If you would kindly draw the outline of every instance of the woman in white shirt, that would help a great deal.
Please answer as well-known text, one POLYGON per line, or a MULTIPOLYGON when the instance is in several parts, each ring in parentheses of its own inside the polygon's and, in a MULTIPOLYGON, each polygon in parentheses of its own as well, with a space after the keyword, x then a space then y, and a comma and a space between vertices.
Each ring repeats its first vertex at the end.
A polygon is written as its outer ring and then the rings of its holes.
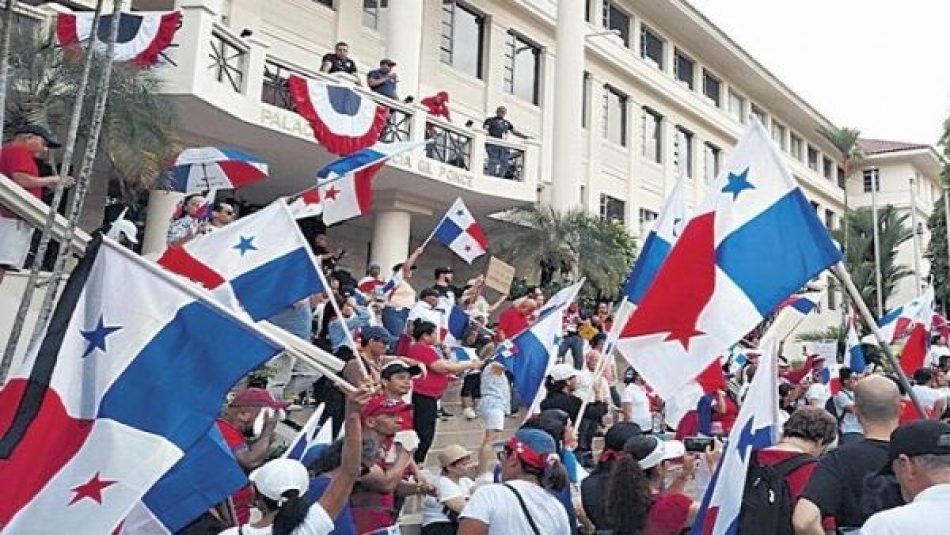
POLYGON ((641 376, 631 367, 626 370, 624 376, 625 387, 620 396, 621 404, 621 421, 635 423, 645 432, 650 432, 653 428, 652 413, 650 409, 650 401, 645 387, 645 383, 641 376))
POLYGON ((437 455, 442 471, 435 483, 438 491, 437 496, 427 496, 423 502, 422 523, 422 535, 453 535, 457 533, 459 515, 464 508, 471 494, 475 482, 468 477, 473 467, 472 454, 461 446, 452 444, 437 455))

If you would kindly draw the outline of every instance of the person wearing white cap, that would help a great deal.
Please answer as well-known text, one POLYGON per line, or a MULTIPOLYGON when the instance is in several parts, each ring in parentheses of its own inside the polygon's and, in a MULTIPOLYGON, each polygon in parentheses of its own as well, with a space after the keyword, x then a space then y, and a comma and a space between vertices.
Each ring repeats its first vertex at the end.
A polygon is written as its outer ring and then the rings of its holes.
POLYGON ((423 502, 422 523, 422 535, 452 535, 457 532, 459 515, 464 508, 472 492, 475 483, 469 476, 474 465, 471 452, 456 443, 448 446, 437 455, 441 471, 436 483, 437 496, 427 496, 423 502))
POLYGON ((310 479, 307 469, 299 461, 285 458, 275 459, 252 471, 249 477, 254 491, 254 503, 263 516, 255 522, 227 529, 220 535, 326 535, 334 530, 334 520, 347 503, 354 483, 360 476, 362 469, 362 435, 360 410, 372 394, 372 390, 368 385, 364 385, 354 393, 348 393, 345 426, 345 434, 340 471, 326 489, 317 503, 309 506, 304 496, 308 488, 310 479))
POLYGON ((106 235, 110 238, 129 248, 138 243, 137 236, 138 229, 132 221, 124 219, 128 209, 124 209, 116 219, 112 222, 106 235))
POLYGON ((575 423, 580 416, 582 420, 579 430, 578 445, 575 451, 578 457, 585 466, 592 467, 594 463, 591 457, 591 451, 593 436, 607 411, 606 404, 588 404, 581 415, 582 400, 575 393, 578 387, 578 379, 580 372, 570 364, 562 363, 553 366, 545 380, 546 396, 540 405, 541 410, 558 409, 565 411, 575 423))

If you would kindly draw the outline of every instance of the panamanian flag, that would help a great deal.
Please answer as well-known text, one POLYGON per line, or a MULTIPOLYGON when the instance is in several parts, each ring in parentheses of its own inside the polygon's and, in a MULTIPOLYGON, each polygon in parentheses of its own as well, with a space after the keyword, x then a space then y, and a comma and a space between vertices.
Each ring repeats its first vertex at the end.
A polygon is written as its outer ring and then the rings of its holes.
POLYGON ((684 229, 689 219, 689 213, 685 205, 684 192, 687 180, 685 177, 680 177, 667 200, 662 212, 643 242, 641 250, 624 285, 623 291, 629 302, 636 304, 640 303, 644 295, 684 229))
POLYGON ((464 309, 458 306, 452 306, 447 314, 442 314, 441 339, 444 345, 451 347, 457 346, 461 344, 469 327, 470 321, 470 316, 464 309))
POLYGON ((563 307, 559 307, 519 334, 501 343, 492 358, 507 368, 512 374, 514 382, 519 394, 526 403, 535 401, 542 390, 544 378, 553 364, 559 347, 562 325, 563 307))
POLYGON ((469 264, 488 251, 489 244, 481 225, 476 221, 462 200, 458 197, 433 232, 436 240, 447 247, 469 264))
POLYGON ((210 234, 199 236, 182 245, 169 247, 157 261, 161 266, 200 284, 208 289, 225 304, 231 306, 238 304, 256 321, 266 320, 290 304, 324 291, 325 286, 321 272, 308 244, 285 203, 278 201, 251 215, 242 218, 210 234))
POLYGON ((98 535, 111 533, 151 487, 207 434, 219 412, 221 400, 238 379, 282 351, 276 343, 258 334, 253 326, 207 298, 205 293, 180 283, 107 238, 95 237, 65 287, 42 343, 28 359, 33 365, 15 372, 0 393, 0 485, 5 491, 0 507, 0 525, 5 533, 62 533, 98 535))
POLYGON ((790 295, 823 270, 840 260, 841 254, 786 166, 783 156, 771 141, 763 126, 754 120, 734 150, 717 181, 712 184, 704 202, 686 226, 638 307, 621 331, 617 347, 661 397, 667 398, 693 378, 759 323, 790 295))

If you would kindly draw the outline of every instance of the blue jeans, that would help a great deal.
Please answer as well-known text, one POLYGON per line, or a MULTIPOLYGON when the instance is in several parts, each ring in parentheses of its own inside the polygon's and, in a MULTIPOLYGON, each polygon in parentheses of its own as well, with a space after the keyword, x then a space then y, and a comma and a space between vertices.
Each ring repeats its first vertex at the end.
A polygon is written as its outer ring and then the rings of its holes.
POLYGON ((506 177, 508 167, 509 153, 509 149, 503 146, 486 143, 486 149, 488 157, 488 175, 498 177, 506 177))
POLYGON ((571 333, 562 339, 558 352, 558 358, 562 359, 570 349, 572 355, 574 367, 579 370, 583 369, 584 362, 583 351, 583 339, 575 333, 571 333))
POLYGON ((406 324, 408 317, 409 309, 398 309, 386 306, 381 313, 381 319, 383 326, 390 334, 394 338, 389 351, 394 351, 396 343, 399 337, 405 330, 406 324))

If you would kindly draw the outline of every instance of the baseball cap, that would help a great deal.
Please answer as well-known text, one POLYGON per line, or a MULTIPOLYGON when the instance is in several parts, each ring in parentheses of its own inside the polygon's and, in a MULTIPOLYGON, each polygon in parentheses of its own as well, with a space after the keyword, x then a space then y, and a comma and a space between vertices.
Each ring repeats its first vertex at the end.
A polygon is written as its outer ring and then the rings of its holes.
POLYGON ((391 59, 387 58, 385 58, 380 61, 380 65, 387 64, 391 66, 396 66, 397 64, 396 62, 391 59))
POLYGON ((58 148, 62 146, 57 139, 45 128, 39 125, 26 125, 17 129, 14 133, 14 135, 29 134, 35 135, 43 138, 49 148, 58 148))
POLYGON ((385 364, 380 371, 381 378, 388 379, 394 374, 407 372, 414 377, 422 374, 422 368, 418 365, 414 364, 410 365, 401 359, 394 359, 385 364))
POLYGON ((454 271, 451 267, 447 266, 443 266, 436 268, 434 272, 436 278, 443 274, 450 273, 454 273, 454 271))
POLYGON ((122 219, 118 219, 112 223, 107 234, 107 236, 113 239, 117 239, 123 234, 129 242, 135 244, 139 243, 136 237, 138 229, 132 221, 122 219))
POLYGON ((645 470, 652 468, 660 464, 662 461, 680 458, 684 456, 686 452, 684 444, 680 441, 674 440, 663 441, 654 436, 648 435, 642 435, 630 438, 624 446, 624 450, 630 452, 637 460, 641 468, 645 470))
POLYGON ((537 469, 546 469, 548 457, 556 452, 556 444, 553 438, 546 432, 539 429, 529 428, 522 428, 506 441, 505 448, 516 454, 522 462, 537 469))
POLYGON ((384 395, 378 395, 371 399, 361 410, 361 416, 364 420, 368 418, 380 415, 391 415, 400 414, 411 410, 411 406, 400 399, 394 398, 389 398, 384 395))
POLYGON ((249 478, 259 493, 270 499, 280 503, 286 491, 295 490, 301 496, 307 491, 309 484, 309 475, 307 470, 301 462, 293 459, 279 458, 270 461, 250 473, 249 478))
POLYGON ((289 403, 277 400, 270 392, 265 389, 252 387, 239 392, 229 404, 233 407, 267 407, 275 409, 283 409, 287 407, 289 403))
POLYGON ((453 444, 448 446, 438 454, 438 460, 441 467, 445 468, 466 457, 470 457, 472 453, 460 445, 456 444, 453 444))
POLYGON ((892 463, 901 455, 912 457, 924 455, 950 455, 950 425, 941 421, 929 420, 918 420, 898 427, 891 435, 889 445, 889 451, 888 462, 880 472, 886 474, 893 473, 892 463))
POLYGON ((551 369, 549 374, 554 381, 565 381, 571 378, 579 375, 579 371, 569 364, 561 363, 553 366, 551 369))
POLYGON ((643 431, 638 424, 630 422, 619 422, 611 427, 604 436, 604 447, 616 451, 622 450, 625 443, 631 438, 642 435, 643 431))
POLYGON ((378 340, 388 345, 391 341, 392 338, 388 330, 380 326, 365 326, 360 329, 360 337, 364 344, 371 340, 378 340))

